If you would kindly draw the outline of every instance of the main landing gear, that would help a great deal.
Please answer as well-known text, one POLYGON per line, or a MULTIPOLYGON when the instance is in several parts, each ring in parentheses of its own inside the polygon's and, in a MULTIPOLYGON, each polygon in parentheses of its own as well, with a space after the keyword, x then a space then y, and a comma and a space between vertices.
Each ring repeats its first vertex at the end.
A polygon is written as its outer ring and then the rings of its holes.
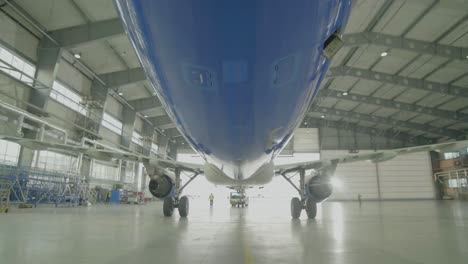
POLYGON ((291 203, 291 215, 293 219, 298 219, 300 216, 303 209, 305 210, 309 219, 315 219, 317 212, 317 204, 314 199, 307 196, 306 194, 305 173, 305 169, 299 169, 294 175, 288 176, 291 171, 282 172, 280 173, 286 181, 287 181, 299 192, 300 198, 296 197, 292 198, 291 203), (299 173, 299 182, 300 180, 299 187, 290 179, 297 175, 297 172, 299 173))
POLYGON ((180 196, 180 195, 185 187, 199 175, 199 172, 195 171, 188 171, 193 174, 188 176, 189 180, 181 187, 181 181, 180 176, 183 171, 179 168, 175 168, 175 193, 174 197, 169 197, 171 196, 165 198, 163 204, 163 212, 166 217, 172 216, 175 208, 178 208, 179 213, 180 217, 187 217, 189 213, 189 200, 187 196, 180 196))

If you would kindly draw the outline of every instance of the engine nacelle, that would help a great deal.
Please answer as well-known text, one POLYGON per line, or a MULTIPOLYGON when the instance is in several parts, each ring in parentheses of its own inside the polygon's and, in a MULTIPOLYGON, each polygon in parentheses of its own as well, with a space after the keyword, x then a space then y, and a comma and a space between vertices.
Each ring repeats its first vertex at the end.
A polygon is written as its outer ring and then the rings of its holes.
POLYGON ((149 185, 149 190, 151 194, 157 198, 163 199, 164 198, 169 196, 173 196, 175 192, 175 186, 173 181, 170 177, 166 175, 163 175, 156 178, 150 180, 149 185))
POLYGON ((306 194, 311 198, 317 203, 322 201, 326 199, 332 194, 333 188, 329 177, 319 176, 314 177, 309 180, 306 186, 306 194))

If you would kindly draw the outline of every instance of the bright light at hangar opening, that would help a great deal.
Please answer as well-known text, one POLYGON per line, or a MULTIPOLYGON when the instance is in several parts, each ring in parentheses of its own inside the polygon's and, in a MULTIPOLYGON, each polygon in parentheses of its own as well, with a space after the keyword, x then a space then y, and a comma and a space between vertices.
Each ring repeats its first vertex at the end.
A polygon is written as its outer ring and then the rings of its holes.
POLYGON ((331 177, 330 182, 334 188, 335 188, 339 189, 343 187, 343 182, 340 180, 336 178, 332 178, 331 177))
POLYGON ((73 55, 76 59, 80 59, 81 58, 81 54, 79 53, 74 53, 73 55))
POLYGON ((379 55, 382 57, 384 57, 388 56, 388 52, 383 52, 379 55))

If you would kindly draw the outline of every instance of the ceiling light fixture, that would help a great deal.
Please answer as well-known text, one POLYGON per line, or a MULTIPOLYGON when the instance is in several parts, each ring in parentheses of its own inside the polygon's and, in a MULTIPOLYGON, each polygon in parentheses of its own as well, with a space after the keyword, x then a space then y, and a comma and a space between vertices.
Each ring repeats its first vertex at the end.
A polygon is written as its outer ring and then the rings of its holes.
POLYGON ((306 122, 303 124, 307 125, 309 123, 306 122))
POLYGON ((348 94, 348 92, 343 92, 342 94, 343 96, 347 96, 348 94))
POLYGON ((322 115, 321 117, 322 119, 325 118, 325 115, 322 115))
POLYGON ((384 57, 388 56, 388 52, 383 52, 379 55, 382 57, 384 57))
POLYGON ((74 53, 73 55, 76 59, 80 59, 81 58, 81 54, 79 53, 74 53))
POLYGON ((148 118, 148 116, 146 115, 143 116, 146 118, 148 118))
POLYGON ((122 92, 118 92, 119 97, 120 96, 123 96, 123 93, 122 92))

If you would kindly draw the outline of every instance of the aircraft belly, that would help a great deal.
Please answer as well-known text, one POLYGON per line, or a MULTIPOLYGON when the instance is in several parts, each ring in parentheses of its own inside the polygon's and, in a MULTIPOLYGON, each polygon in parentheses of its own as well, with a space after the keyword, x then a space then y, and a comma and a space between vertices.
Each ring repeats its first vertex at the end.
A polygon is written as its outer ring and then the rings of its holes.
POLYGON ((287 143, 308 109, 310 103, 317 92, 330 61, 322 56, 323 41, 346 22, 350 6, 350 0, 312 1, 221 1, 217 0, 199 1, 185 1, 117 0, 119 12, 145 71, 163 105, 181 133, 196 151, 211 164, 224 171, 231 179, 244 180, 273 159, 287 143))

